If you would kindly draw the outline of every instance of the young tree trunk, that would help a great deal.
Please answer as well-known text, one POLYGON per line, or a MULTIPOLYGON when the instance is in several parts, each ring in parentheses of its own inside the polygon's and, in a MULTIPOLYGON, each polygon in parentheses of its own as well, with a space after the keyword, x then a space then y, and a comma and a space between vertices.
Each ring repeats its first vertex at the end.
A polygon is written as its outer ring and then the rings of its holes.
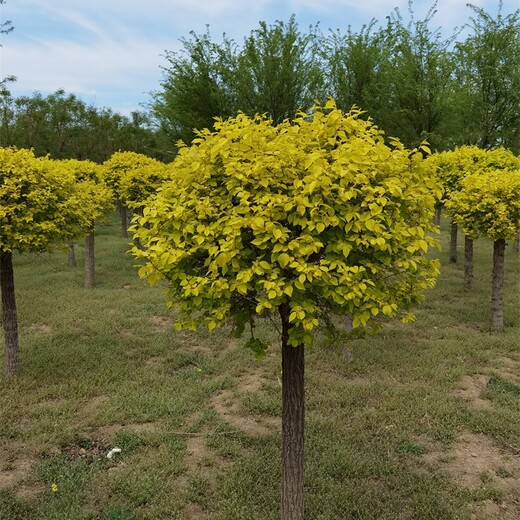
POLYGON ((94 223, 89 228, 89 232, 85 239, 85 279, 84 284, 85 288, 92 288, 95 282, 95 266, 94 243, 94 223))
POLYGON ((466 291, 471 291, 473 288, 473 240, 467 236, 465 236, 465 253, 464 276, 464 287, 466 291))
POLYGON ((458 228, 457 224, 453 221, 451 222, 450 235, 450 262, 455 263, 457 262, 457 240, 458 228))
POLYGON ((126 206, 120 201, 118 201, 121 223, 121 237, 124 238, 128 238, 128 215, 126 206))
POLYGON ((18 370, 20 357, 19 348, 18 331, 13 268, 12 259, 12 252, 7 252, 0 249, 0 281, 2 305, 2 322, 4 330, 5 342, 5 368, 8 375, 14 374, 18 370))
POLYGON ((491 324, 491 329, 494 331, 499 331, 503 330, 503 303, 504 279, 505 239, 499 239, 494 242, 493 253, 492 293, 491 304, 492 309, 491 324))
POLYGON ((437 225, 440 225, 441 220, 442 206, 436 206, 435 209, 434 223, 437 225))
POLYGON ((288 304, 284 303, 279 308, 282 325, 282 446, 281 520, 304 520, 304 409, 305 405, 304 388, 304 345, 293 347, 288 345, 289 316, 290 310, 288 304))
POLYGON ((76 267, 77 265, 76 257, 75 252, 75 246, 74 242, 70 241, 68 243, 68 263, 69 267, 76 267))

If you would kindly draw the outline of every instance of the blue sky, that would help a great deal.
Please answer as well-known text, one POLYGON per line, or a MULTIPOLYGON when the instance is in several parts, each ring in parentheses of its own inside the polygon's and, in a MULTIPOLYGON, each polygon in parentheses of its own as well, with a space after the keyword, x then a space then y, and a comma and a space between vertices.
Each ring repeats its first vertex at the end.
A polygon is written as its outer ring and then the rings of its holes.
MULTIPOLYGON (((18 79, 10 88, 14 96, 39 91, 45 94, 60 88, 76 94, 88 103, 100 107, 109 107, 126 115, 150 100, 149 92, 159 89, 162 76, 161 66, 165 65, 164 50, 180 50, 180 39, 188 36, 191 30, 202 34, 208 25, 215 40, 219 41, 223 32, 239 43, 262 20, 271 23, 277 20, 288 20, 293 12, 302 31, 319 22, 322 31, 339 28, 344 33, 350 24, 355 31, 374 17, 382 23, 395 6, 406 12, 408 0, 145 0, 11 0, 0 6, 1 21, 12 20, 15 30, 1 39, 0 77, 13 74, 18 79)), ((467 0, 439 0, 434 24, 450 30, 468 21, 471 11, 466 6, 467 0)), ((471 2, 495 14, 498 8, 498 0, 478 0, 471 2)), ((417 15, 423 15, 434 1, 415 0, 414 9, 417 15)), ((511 13, 520 6, 519 0, 503 0, 503 14, 511 13)))

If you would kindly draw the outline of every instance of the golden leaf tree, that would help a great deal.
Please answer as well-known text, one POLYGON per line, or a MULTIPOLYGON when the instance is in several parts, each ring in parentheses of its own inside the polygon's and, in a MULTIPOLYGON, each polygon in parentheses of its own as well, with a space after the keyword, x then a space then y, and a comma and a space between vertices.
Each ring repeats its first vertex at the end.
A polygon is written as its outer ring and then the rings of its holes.
POLYGON ((513 171, 484 171, 467 176, 462 181, 460 190, 452 195, 446 206, 456 223, 461 226, 465 234, 473 239, 483 236, 493 240, 493 259, 491 313, 491 330, 500 331, 504 328, 503 305, 504 279, 504 264, 506 241, 513 238, 520 230, 520 169, 513 171))
POLYGON ((57 162, 45 157, 36 159, 31 150, 10 148, 0 148, 0 282, 2 297, 2 321, 4 330, 6 371, 10 375, 17 371, 19 364, 19 348, 13 268, 13 252, 45 251, 54 244, 61 244, 77 234, 79 230, 87 225, 88 219, 81 206, 80 199, 75 196, 76 182, 73 173, 56 166, 57 162))
MULTIPOLYGON (((281 509, 282 519, 303 519, 304 379, 304 354, 319 327, 335 333, 333 315, 351 315, 354 330, 374 326, 379 315, 390 317, 420 301, 424 289, 434 285, 439 263, 424 255, 437 242, 430 235, 435 198, 440 196, 436 183, 426 173, 420 152, 406 149, 396 139, 388 146, 381 131, 354 111, 344 115, 330 100, 324 107, 317 106, 309 113, 302 113, 277 125, 262 116, 249 117, 243 114, 215 124, 215 131, 203 130, 189 147, 182 147, 172 165, 173 179, 165 184, 134 221, 134 233, 143 247, 135 247, 132 252, 144 262, 138 273, 152 283, 164 278, 168 285, 168 304, 178 306, 177 327, 193 329, 202 324, 212 330, 232 318, 239 333, 258 315, 273 315, 281 324, 282 378, 282 488, 281 509)), ((253 337, 247 343, 260 353, 266 346, 253 337)))

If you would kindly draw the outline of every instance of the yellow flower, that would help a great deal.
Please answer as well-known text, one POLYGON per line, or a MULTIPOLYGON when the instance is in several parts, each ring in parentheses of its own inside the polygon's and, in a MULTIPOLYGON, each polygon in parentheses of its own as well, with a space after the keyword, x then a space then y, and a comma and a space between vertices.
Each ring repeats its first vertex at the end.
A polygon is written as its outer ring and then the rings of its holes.
POLYGON ((54 494, 55 493, 58 491, 58 485, 55 483, 54 482, 51 486, 51 490, 54 494))

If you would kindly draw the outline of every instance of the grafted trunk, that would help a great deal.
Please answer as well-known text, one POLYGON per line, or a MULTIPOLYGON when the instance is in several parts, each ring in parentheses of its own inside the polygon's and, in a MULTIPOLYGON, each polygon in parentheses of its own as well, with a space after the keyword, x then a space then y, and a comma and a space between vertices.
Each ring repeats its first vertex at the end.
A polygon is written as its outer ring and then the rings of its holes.
POLYGON ((464 286, 466 291, 471 291, 473 288, 473 281, 474 277, 473 270, 473 240, 467 236, 465 236, 465 247, 464 249, 465 253, 464 276, 464 286))
POLYGON ((85 279, 84 284, 85 288, 93 288, 95 281, 95 265, 94 242, 94 223, 88 229, 89 232, 85 239, 85 279))
POLYGON ((75 246, 74 242, 70 241, 68 243, 68 265, 71 267, 75 267, 77 266, 77 262, 75 252, 75 246))
POLYGON ((499 239, 494 242, 493 253, 492 291, 491 304, 492 309, 491 322, 491 329, 494 331, 499 331, 503 330, 503 303, 504 281, 505 239, 499 239))
POLYGON ((8 375, 14 374, 18 370, 20 359, 17 318, 15 294, 13 264, 12 263, 12 252, 0 250, 0 281, 2 305, 2 322, 4 331, 5 343, 5 368, 8 375))
POLYGON ((282 446, 281 520, 303 520, 304 516, 304 410, 305 406, 304 385, 304 344, 293 347, 288 345, 289 316, 290 310, 286 303, 279 307, 282 324, 282 446))
POLYGON ((450 235, 450 262, 455 263, 457 262, 457 242, 458 228, 457 224, 453 221, 451 222, 450 235))

